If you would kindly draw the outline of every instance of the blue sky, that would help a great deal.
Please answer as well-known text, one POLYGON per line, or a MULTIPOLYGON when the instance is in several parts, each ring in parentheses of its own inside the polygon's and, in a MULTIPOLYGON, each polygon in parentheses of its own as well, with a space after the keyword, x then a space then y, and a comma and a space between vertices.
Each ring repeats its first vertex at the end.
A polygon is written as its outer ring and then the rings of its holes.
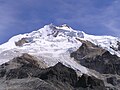
POLYGON ((79 30, 81 30, 89 34, 100 35, 111 35, 120 37, 120 0, 0 0, 0 44, 4 43, 5 42, 11 37, 14 35, 22 33, 31 32, 31 31, 36 30, 42 27, 46 24, 48 24, 52 23, 56 25, 60 25, 65 23, 72 27, 73 28, 79 30))

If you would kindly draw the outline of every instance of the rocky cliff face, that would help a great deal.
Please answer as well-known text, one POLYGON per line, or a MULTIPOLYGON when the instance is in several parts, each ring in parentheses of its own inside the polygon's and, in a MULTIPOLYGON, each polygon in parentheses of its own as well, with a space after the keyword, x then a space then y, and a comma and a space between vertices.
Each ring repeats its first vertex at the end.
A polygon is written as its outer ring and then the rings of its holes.
POLYGON ((82 41, 82 46, 76 51, 72 53, 71 52, 71 57, 74 57, 77 61, 78 62, 82 65, 88 68, 96 71, 100 73, 102 77, 102 74, 105 81, 106 82, 113 85, 114 88, 115 86, 115 88, 119 86, 120 84, 119 82, 120 78, 119 80, 120 72, 120 58, 118 56, 110 54, 111 53, 105 50, 100 47, 97 46, 93 44, 88 41, 84 41, 83 43, 82 41), (114 84, 115 83, 117 84, 114 84))
POLYGON ((86 67, 93 69, 101 73, 106 74, 116 74, 120 75, 120 70, 119 72, 120 68, 119 66, 120 64, 120 58, 118 56, 110 54, 109 52, 97 46, 93 45, 89 46, 91 45, 88 46, 87 42, 85 43, 83 43, 81 47, 75 52, 71 53, 71 57, 73 57, 79 62, 86 67))
POLYGON ((118 49, 120 52, 120 42, 118 42, 118 49))
POLYGON ((23 46, 24 44, 30 42, 26 39, 28 38, 22 38, 22 39, 16 42, 15 43, 16 46, 23 46))
POLYGON ((76 72, 72 69, 65 66, 61 63, 59 63, 52 67, 44 69, 39 66, 40 64, 36 63, 38 62, 32 58, 30 58, 31 57, 33 57, 29 55, 29 58, 28 60, 28 55, 22 55, 24 56, 14 58, 14 59, 6 63, 1 65, 0 68, 0 90, 7 90, 5 89, 12 90, 105 90, 105 86, 102 80, 96 78, 92 76, 90 76, 83 74, 81 77, 77 76, 76 72))

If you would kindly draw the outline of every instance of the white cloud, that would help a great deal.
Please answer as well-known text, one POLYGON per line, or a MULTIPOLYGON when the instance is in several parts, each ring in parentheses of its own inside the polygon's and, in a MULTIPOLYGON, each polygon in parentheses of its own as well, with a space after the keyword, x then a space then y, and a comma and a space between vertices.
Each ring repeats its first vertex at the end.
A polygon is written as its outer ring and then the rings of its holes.
POLYGON ((58 17, 60 17, 56 19, 56 22, 61 23, 70 23, 81 24, 85 26, 86 27, 95 27, 100 26, 104 28, 103 33, 104 31, 104 30, 110 32, 108 33, 115 36, 119 36, 120 38, 120 24, 119 26, 120 18, 120 2, 119 0, 115 0, 111 1, 112 2, 108 5, 105 5, 103 8, 102 6, 99 8, 95 7, 93 4, 94 1, 86 0, 85 2, 83 1, 80 3, 79 1, 77 5, 69 3, 63 3, 63 5, 61 5, 62 12, 61 10, 59 14, 58 12, 58 17), (61 16, 63 13, 64 17, 61 16), (113 23, 114 21, 114 25, 113 23))

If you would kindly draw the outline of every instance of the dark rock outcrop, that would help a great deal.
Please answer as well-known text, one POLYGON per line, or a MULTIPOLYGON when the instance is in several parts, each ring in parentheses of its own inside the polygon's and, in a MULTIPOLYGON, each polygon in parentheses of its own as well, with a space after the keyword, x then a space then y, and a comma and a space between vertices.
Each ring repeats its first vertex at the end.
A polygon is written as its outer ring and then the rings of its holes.
POLYGON ((120 86, 119 80, 120 72, 120 57, 119 57, 116 55, 112 55, 109 51, 105 50, 100 47, 95 45, 88 41, 84 41, 80 40, 82 42, 82 46, 76 51, 72 53, 71 52, 71 57, 73 57, 77 62, 86 67, 95 71, 99 72, 99 76, 102 76, 103 80, 105 83, 107 89, 110 90, 119 90, 120 86), (117 78, 113 78, 113 76, 115 77, 117 78))
POLYGON ((110 54, 109 52, 105 50, 100 47, 93 45, 92 44, 90 48, 90 41, 89 44, 87 40, 85 43, 83 42, 82 46, 76 51, 72 53, 71 52, 71 57, 73 57, 82 65, 86 67, 97 71, 103 74, 116 74, 120 75, 120 58, 118 56, 110 54))
POLYGON ((3 81, 0 81, 0 90, 61 90, 59 89, 58 89, 54 86, 38 78, 26 78, 22 79, 15 79, 3 81))
POLYGON ((75 57, 74 58, 79 61, 80 59, 89 58, 94 58, 98 55, 102 55, 106 50, 102 49, 101 47, 97 46, 90 42, 89 41, 85 41, 78 39, 81 43, 82 41, 82 44, 80 48, 76 51, 71 53, 71 57, 75 57))
POLYGON ((53 67, 48 68, 44 70, 43 69, 41 73, 36 73, 35 77, 38 77, 42 79, 43 80, 58 81, 56 80, 67 83, 73 86, 74 86, 77 80, 77 76, 76 72, 72 69, 65 66, 61 63, 58 63, 53 67))
POLYGON ((79 59, 80 64, 84 66, 97 71, 103 74, 116 74, 120 75, 120 58, 115 55, 111 55, 107 50, 106 52, 101 55, 102 56, 99 55, 93 58, 91 58, 79 59))
POLYGON ((4 81, 5 82, 0 82, 1 86, 2 84, 1 88, 4 88, 4 84, 6 88, 12 88, 9 90, 105 90, 105 87, 103 81, 92 76, 89 76, 84 74, 80 77, 77 76, 76 72, 72 69, 65 66, 61 63, 59 63, 52 67, 44 69, 39 66, 36 61, 25 58, 24 54, 23 56, 15 58, 11 61, 0 66, 0 73, 1 77, 0 79, 4 81), (29 81, 26 80, 30 79, 29 80, 29 81), (7 83, 7 84, 5 83, 6 81, 7 83), (13 65, 14 67, 13 69, 13 65))
POLYGON ((107 79, 107 83, 109 83, 115 86, 116 84, 117 86, 117 78, 115 77, 110 77, 108 78, 107 79))
POLYGON ((76 83, 76 87, 80 88, 79 87, 83 87, 84 89, 86 88, 86 90, 87 90, 87 88, 90 88, 88 90, 90 89, 91 90, 93 89, 93 90, 104 90, 102 87, 104 87, 104 83, 101 83, 103 81, 95 78, 95 77, 89 76, 84 74, 81 77, 80 76, 78 82, 76 83), (102 87, 101 86, 102 86, 102 87))
POLYGON ((28 43, 30 42, 26 39, 28 38, 22 38, 22 39, 16 42, 15 43, 16 46, 23 46, 23 44, 28 43))
POLYGON ((118 49, 120 52, 120 44, 119 40, 117 44, 118 45, 118 49))
POLYGON ((120 51, 120 42, 118 41, 117 40, 117 45, 118 47, 111 46, 110 48, 111 48, 116 51, 120 51))

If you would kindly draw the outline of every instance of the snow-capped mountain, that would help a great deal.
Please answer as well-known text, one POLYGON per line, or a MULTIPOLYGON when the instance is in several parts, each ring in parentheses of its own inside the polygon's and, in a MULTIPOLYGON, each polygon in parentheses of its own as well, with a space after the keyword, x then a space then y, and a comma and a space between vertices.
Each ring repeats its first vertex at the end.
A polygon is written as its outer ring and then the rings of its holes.
POLYGON ((116 54, 119 58, 120 56, 120 51, 118 48, 120 47, 118 43, 120 42, 120 39, 116 37, 108 36, 99 36, 89 35, 83 32, 84 31, 75 30, 65 24, 60 26, 56 26, 51 24, 50 25, 46 25, 42 28, 36 31, 29 33, 17 35, 13 37, 7 42, 1 45, 0 46, 0 64, 2 64, 6 62, 15 57, 22 55, 22 53, 27 53, 31 55, 33 55, 41 60, 49 67, 49 66, 53 66, 57 63, 60 62, 67 66, 71 67, 74 69, 79 71, 83 73, 91 74, 88 70, 88 69, 83 66, 82 66, 76 62, 73 58, 70 58, 70 53, 76 51, 82 44, 78 39, 91 42, 98 46, 99 46, 107 50, 112 54, 116 54))
POLYGON ((94 90, 119 90, 120 86, 120 38, 109 36, 99 36, 91 35, 87 34, 82 31, 73 29, 69 26, 65 24, 60 26, 56 26, 52 24, 48 25, 46 25, 42 28, 38 30, 31 32, 32 33, 21 34, 14 36, 5 43, 1 45, 0 46, 0 90, 6 90, 6 87, 11 90, 41 90, 43 87, 43 90, 82 90, 89 90, 87 89, 94 90))

